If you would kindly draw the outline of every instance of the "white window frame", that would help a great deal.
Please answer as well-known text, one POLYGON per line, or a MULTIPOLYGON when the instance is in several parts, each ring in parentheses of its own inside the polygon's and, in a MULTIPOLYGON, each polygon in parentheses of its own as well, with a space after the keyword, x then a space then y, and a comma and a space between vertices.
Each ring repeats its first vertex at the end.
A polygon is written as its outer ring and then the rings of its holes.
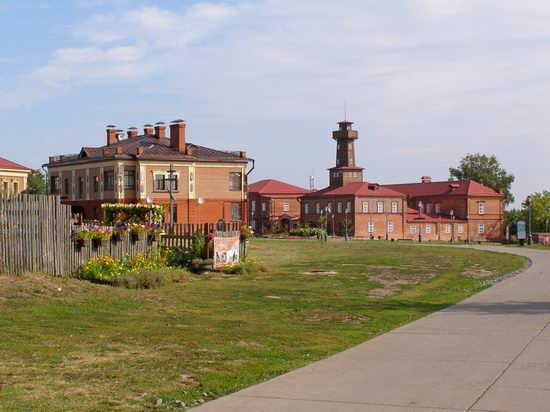
POLYGON ((338 202, 337 205, 337 213, 342 213, 343 209, 342 208, 342 202, 338 202))
POLYGON ((458 224, 457 229, 457 230, 459 234, 463 234, 464 230, 464 228, 463 224, 458 224))
POLYGON ((426 206, 426 213, 432 213, 432 203, 427 203, 426 206))
POLYGON ((478 226, 478 234, 485 234, 485 224, 481 223, 479 223, 478 226))
POLYGON ((320 214, 321 212, 321 206, 320 202, 317 202, 315 206, 316 214, 320 214))
POLYGON ((350 201, 349 200, 346 204, 346 211, 349 213, 351 213, 352 209, 352 205, 350 201))
POLYGON ((417 228, 414 224, 413 226, 410 226, 410 230, 409 230, 411 234, 416 234, 417 232, 417 228))
POLYGON ((479 202, 478 205, 478 214, 483 215, 485 214, 485 202, 479 202))
POLYGON ((304 206, 304 212, 305 214, 309 214, 309 203, 305 203, 304 206))
POLYGON ((384 202, 379 202, 381 201, 377 202, 377 213, 383 213, 384 211, 384 202))
POLYGON ((451 232, 451 226, 450 224, 446 224, 445 227, 445 232, 446 234, 450 234, 451 232))
POLYGON ((440 203, 436 203, 435 206, 435 212, 436 214, 440 214, 441 212, 441 205, 440 203))
POLYGON ((283 202, 282 208, 284 212, 288 212, 289 210, 289 203, 285 202, 284 204, 283 202))
POLYGON ((374 222, 369 222, 368 225, 368 233, 372 234, 373 232, 374 234, 375 229, 374 222))
POLYGON ((392 221, 388 221, 387 224, 387 232, 389 233, 393 233, 394 227, 394 225, 392 221))
POLYGON ((425 229, 425 233, 427 234, 431 234, 432 232, 431 228, 431 224, 426 224, 425 229))
POLYGON ((266 212, 267 211, 267 207, 266 202, 262 202, 261 205, 261 210, 262 212, 266 212))
POLYGON ((256 201, 254 200, 252 200, 251 205, 251 211, 254 212, 256 211, 256 201))
POLYGON ((391 206, 391 210, 394 214, 398 213, 398 202, 392 202, 391 206))
POLYGON ((362 212, 364 213, 368 213, 369 211, 369 202, 367 201, 363 201, 362 204, 362 212))

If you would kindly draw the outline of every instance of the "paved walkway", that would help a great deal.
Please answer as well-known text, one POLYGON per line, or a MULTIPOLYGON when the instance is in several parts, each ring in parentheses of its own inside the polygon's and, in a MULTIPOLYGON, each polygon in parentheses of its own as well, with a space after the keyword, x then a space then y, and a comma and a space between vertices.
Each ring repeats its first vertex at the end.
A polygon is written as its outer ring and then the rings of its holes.
POLYGON ((528 411, 539 412, 550 411, 550 251, 483 247, 487 249, 523 254, 530 257, 534 263, 531 268, 445 310, 433 314, 322 361, 206 404, 195 410, 202 412, 356 412, 360 411, 389 412, 509 411, 514 412, 528 411))

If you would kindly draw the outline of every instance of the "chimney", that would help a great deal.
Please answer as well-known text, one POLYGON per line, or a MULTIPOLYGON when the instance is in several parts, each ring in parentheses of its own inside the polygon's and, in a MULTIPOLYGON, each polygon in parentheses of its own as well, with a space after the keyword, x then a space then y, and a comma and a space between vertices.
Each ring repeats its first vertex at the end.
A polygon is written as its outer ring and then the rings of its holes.
POLYGON ((52 163, 56 162, 56 156, 50 156, 49 159, 49 163, 52 163))
POLYGON ((144 152, 144 148, 142 147, 137 147, 137 154, 138 156, 143 154, 144 152))
POLYGON ((116 155, 120 155, 123 154, 123 148, 121 147, 117 147, 116 150, 116 155))
POLYGON ((155 135, 159 140, 164 141, 165 141, 166 137, 166 125, 164 122, 160 121, 156 123, 154 128, 155 130, 155 135))
POLYGON ((135 127, 129 127, 127 131, 127 135, 129 139, 132 138, 136 137, 138 134, 138 129, 135 127))
POLYGON ((422 176, 421 178, 421 182, 424 183, 431 183, 432 179, 430 176, 422 176))
POLYGON ((185 121, 181 119, 178 119, 171 122, 170 127, 170 145, 171 149, 176 150, 181 153, 185 152, 186 146, 186 142, 185 129, 186 125, 185 121))
POLYGON ((153 125, 149 124, 147 124, 143 126, 144 134, 147 135, 152 135, 154 134, 153 129, 154 131, 153 125))
POLYGON ((108 156, 109 154, 109 149, 107 148, 103 148, 102 152, 103 156, 108 156))
POLYGON ((112 125, 108 125, 107 128, 107 145, 112 145, 116 143, 117 142, 116 131, 116 126, 112 125))
POLYGON ((240 151, 240 157, 244 159, 246 159, 246 151, 240 151))
POLYGON ((449 192, 454 192, 454 190, 458 189, 460 185, 456 183, 452 183, 448 185, 449 192))
POLYGON ((66 156, 64 155, 60 155, 59 158, 60 161, 64 161, 66 158, 66 156))

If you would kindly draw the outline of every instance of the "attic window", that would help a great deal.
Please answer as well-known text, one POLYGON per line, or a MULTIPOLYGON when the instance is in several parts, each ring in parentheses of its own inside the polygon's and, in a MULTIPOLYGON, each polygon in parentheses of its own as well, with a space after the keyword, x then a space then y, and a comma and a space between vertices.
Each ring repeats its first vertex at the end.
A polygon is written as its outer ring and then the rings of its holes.
POLYGON ((87 152, 84 150, 82 150, 79 155, 79 158, 87 158, 89 157, 87 152))

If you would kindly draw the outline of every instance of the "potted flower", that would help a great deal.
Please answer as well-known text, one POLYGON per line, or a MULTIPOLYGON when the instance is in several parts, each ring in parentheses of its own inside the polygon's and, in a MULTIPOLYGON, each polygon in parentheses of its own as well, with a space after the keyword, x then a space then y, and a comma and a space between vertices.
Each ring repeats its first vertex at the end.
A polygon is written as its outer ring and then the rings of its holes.
POLYGON ((147 231, 149 236, 149 240, 152 242, 157 241, 160 237, 163 231, 161 225, 158 223, 151 223, 146 225, 147 231))
POLYGON ((123 221, 117 223, 114 232, 118 241, 127 241, 129 236, 129 230, 127 222, 123 221))
POLYGON ((145 237, 147 233, 147 229, 146 225, 134 223, 130 225, 130 231, 132 235, 133 240, 136 241, 141 241, 145 240, 145 237))
POLYGON ((92 236, 92 232, 88 230, 82 230, 74 234, 74 241, 80 245, 80 247, 90 247, 91 245, 92 236))
POLYGON ((99 227, 95 227, 92 232, 92 237, 98 247, 107 247, 109 244, 113 233, 110 229, 106 228, 99 227))

